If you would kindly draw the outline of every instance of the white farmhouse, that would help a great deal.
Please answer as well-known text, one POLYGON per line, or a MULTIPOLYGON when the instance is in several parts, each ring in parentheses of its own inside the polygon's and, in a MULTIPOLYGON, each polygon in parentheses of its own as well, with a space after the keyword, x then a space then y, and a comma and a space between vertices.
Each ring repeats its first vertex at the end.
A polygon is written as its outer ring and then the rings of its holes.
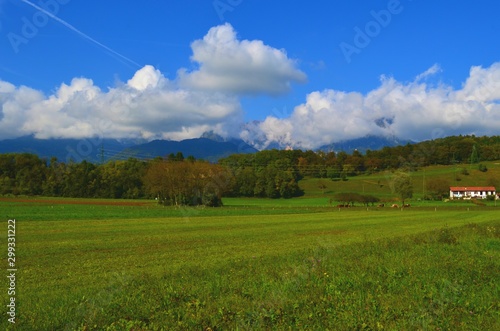
POLYGON ((496 191, 495 187, 491 186, 487 186, 485 187, 450 187, 450 199, 469 199, 473 198, 480 199, 485 199, 492 194, 497 199, 496 191))

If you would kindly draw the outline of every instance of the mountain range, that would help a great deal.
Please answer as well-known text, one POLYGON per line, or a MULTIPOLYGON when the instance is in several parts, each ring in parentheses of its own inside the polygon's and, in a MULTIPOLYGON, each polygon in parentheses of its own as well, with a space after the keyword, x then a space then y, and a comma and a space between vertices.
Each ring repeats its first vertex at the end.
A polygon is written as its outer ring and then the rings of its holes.
POLYGON ((150 142, 129 147, 125 149, 120 153, 115 156, 115 158, 124 158, 133 157, 141 159, 147 159, 154 158, 159 156, 163 157, 171 153, 181 152, 185 157, 192 156, 198 159, 203 159, 215 163, 218 159, 226 157, 232 154, 249 153, 254 153, 258 151, 241 140, 235 139, 227 141, 220 141, 203 137, 179 141, 159 140, 154 140, 150 142))
POLYGON ((29 153, 38 155, 39 157, 49 159, 55 156, 59 161, 66 162, 80 162, 84 160, 91 162, 107 161, 126 148, 136 145, 138 141, 130 140, 102 139, 100 138, 72 139, 38 139, 32 136, 24 136, 19 138, 0 140, 0 153, 29 153))
MULTIPOLYGON (((164 157, 170 154, 181 152, 185 157, 190 156, 212 162, 232 154, 249 153, 254 153, 258 150, 240 139, 225 139, 211 132, 206 132, 199 138, 188 139, 180 141, 162 140, 144 141, 146 140, 89 138, 83 139, 38 139, 32 136, 26 136, 13 139, 0 140, 0 153, 31 153, 47 159, 54 157, 63 162, 80 162, 84 160, 96 163, 105 162, 116 159, 126 159, 132 157, 140 159, 151 159, 159 156, 164 157)), ((366 137, 343 141, 323 146, 318 149, 326 152, 333 151, 344 151, 348 153, 357 150, 363 153, 367 150, 377 150, 386 146, 391 147, 405 144, 410 142, 391 137, 366 136, 366 137)), ((276 148, 274 144, 267 149, 276 148)))

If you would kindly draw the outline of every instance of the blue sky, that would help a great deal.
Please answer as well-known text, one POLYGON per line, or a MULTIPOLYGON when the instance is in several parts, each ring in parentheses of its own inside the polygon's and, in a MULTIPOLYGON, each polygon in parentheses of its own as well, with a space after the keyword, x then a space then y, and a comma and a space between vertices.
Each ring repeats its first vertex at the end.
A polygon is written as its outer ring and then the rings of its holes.
POLYGON ((0 0, 0 140, 33 133, 38 138, 100 136, 181 139, 199 136, 203 131, 212 130, 225 136, 238 136, 261 148, 272 142, 306 148, 314 148, 326 143, 373 134, 392 135, 415 140, 431 139, 450 134, 497 134, 500 121, 499 97, 500 67, 499 19, 500 5, 499 1, 436 1, 416 0, 352 1, 265 1, 257 0, 159 1, 0 0))

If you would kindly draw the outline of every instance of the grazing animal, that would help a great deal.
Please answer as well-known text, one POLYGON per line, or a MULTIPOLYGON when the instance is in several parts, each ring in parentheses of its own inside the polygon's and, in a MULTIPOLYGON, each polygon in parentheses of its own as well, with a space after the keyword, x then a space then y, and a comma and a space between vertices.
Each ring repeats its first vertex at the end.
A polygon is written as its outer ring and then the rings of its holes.
POLYGON ((390 207, 393 208, 399 208, 398 204, 394 204, 390 207))
POLYGON ((378 207, 382 207, 386 206, 382 203, 383 204, 379 204, 378 207))
POLYGON ((410 204, 404 204, 404 206, 402 207, 406 208, 410 207, 410 204))
POLYGON ((342 204, 340 204, 336 206, 338 207, 336 208, 344 208, 349 207, 349 204, 344 204, 346 205, 342 204))

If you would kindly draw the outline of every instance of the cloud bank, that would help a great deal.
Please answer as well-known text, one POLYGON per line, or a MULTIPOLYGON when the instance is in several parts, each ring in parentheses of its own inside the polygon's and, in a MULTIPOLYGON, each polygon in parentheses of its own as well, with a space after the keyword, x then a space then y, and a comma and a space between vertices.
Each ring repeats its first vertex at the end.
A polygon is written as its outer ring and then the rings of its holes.
POLYGON ((277 142, 281 147, 288 146, 313 149, 334 142, 372 135, 395 136, 399 138, 419 141, 460 134, 492 135, 500 134, 500 63, 496 63, 487 68, 476 66, 472 67, 468 77, 460 89, 454 89, 450 86, 443 84, 432 86, 425 83, 425 79, 441 70, 437 64, 415 78, 413 82, 403 83, 387 77, 381 77, 380 86, 366 94, 328 89, 313 92, 307 95, 305 104, 297 105, 289 118, 281 119, 271 116, 259 123, 250 123, 241 134, 241 137, 263 148, 277 142))
POLYGON ((40 92, 24 86, 17 87, 5 82, 0 82, 0 102, 1 106, 0 129, 0 139, 31 134, 38 138, 80 138, 96 136, 115 138, 156 138, 183 139, 201 135, 204 131, 215 128, 219 133, 225 133, 225 127, 235 121, 239 123, 242 113, 239 101, 234 97, 216 93, 209 93, 202 91, 181 89, 177 87, 152 66, 146 66, 136 72, 127 83, 104 92, 89 79, 83 78, 74 78, 69 85, 61 84, 54 94, 47 96, 40 92))

